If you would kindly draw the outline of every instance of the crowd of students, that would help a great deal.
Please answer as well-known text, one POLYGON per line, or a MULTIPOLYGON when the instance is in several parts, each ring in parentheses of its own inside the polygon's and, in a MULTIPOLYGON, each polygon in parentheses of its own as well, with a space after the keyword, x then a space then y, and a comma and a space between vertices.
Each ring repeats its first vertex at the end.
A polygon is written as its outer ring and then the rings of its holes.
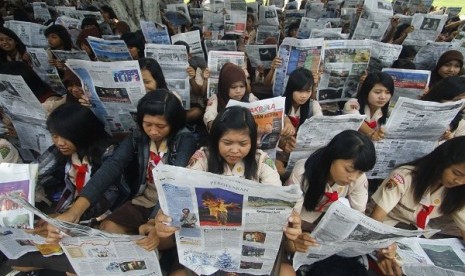
MULTIPOLYGON (((299 185, 304 193, 284 230, 282 253, 273 275, 321 275, 321 271, 340 265, 341 269, 331 275, 366 275, 367 270, 356 260, 339 257, 295 271, 290 262, 295 251, 304 252, 319 242, 309 235, 318 219, 332 203, 340 198, 347 198, 352 208, 360 212, 367 212, 370 190, 376 190, 372 197, 374 204, 370 217, 387 224, 417 229, 427 227, 428 220, 450 214, 465 240, 465 124, 462 111, 457 115, 439 141, 440 145, 429 154, 398 167, 377 187, 375 182, 369 182, 365 173, 375 166, 376 154, 373 142, 382 140, 386 134, 383 127, 389 115, 389 103, 395 91, 393 78, 386 73, 374 72, 361 77, 359 91, 353 91, 356 97, 335 107, 320 105, 315 97, 319 78, 306 68, 298 68, 291 73, 286 87, 282 94, 285 99, 285 116, 275 161, 257 146, 257 126, 249 110, 241 107, 225 107, 230 99, 246 102, 272 97, 271 89, 275 70, 283 65, 282 59, 276 56, 269 69, 252 68, 249 61, 246 69, 231 63, 224 64, 220 70, 217 94, 207 99, 207 83, 210 72, 203 57, 189 55, 189 66, 186 70, 191 88, 191 108, 186 110, 175 91, 169 91, 162 69, 156 60, 144 57, 145 38, 140 31, 131 32, 127 23, 118 20, 110 6, 97 7, 81 5, 88 10, 101 12, 105 22, 99 24, 93 17, 83 20, 80 33, 74 42, 66 28, 52 23, 44 32, 48 42, 49 63, 56 67, 67 90, 67 95, 59 95, 34 72, 30 55, 21 39, 8 28, 0 27, 0 74, 20 75, 49 114, 46 124, 54 143, 47 151, 37 156, 39 174, 36 195, 37 206, 59 219, 71 222, 91 221, 90 225, 112 233, 139 234, 146 236, 136 244, 147 250, 158 249, 163 270, 169 275, 186 275, 191 272, 177 261, 174 233, 179 229, 170 226, 171 218, 161 211, 151 170, 161 163, 224 175, 242 177, 267 185, 299 185), (76 76, 50 50, 84 50, 92 61, 97 60, 86 39, 90 36, 101 37, 105 34, 117 34, 125 41, 133 59, 138 60, 146 93, 137 104, 136 129, 124 136, 112 137, 105 131, 105 126, 92 111, 92 104, 76 76), (296 132, 306 119, 316 116, 354 113, 367 115, 359 131, 343 131, 305 160, 298 161, 290 175, 286 174, 286 164, 296 145, 296 132)), ((441 55, 431 73, 430 87, 420 99, 425 101, 444 102, 457 101, 465 98, 464 57, 460 51, 448 50, 441 55)), ((70 273, 74 271, 64 255, 42 259, 37 253, 30 253, 18 259, 7 261, 14 269, 25 272, 47 269, 70 273)), ((2 134, 0 138, 0 162, 22 163, 16 132, 7 114, 0 111, 2 134)), ((401 275, 400 267, 395 260, 396 245, 378 250, 377 263, 368 269, 383 275, 401 275)), ((383 41, 400 45, 413 27, 399 24, 394 17, 383 41)), ((248 14, 244 35, 228 37, 237 41, 238 49, 255 42, 257 26, 254 15, 248 14)), ((414 69, 415 48, 405 45, 403 51, 392 67, 414 69)), ((448 21, 438 41, 451 41, 465 22, 453 17, 448 21)), ((63 234, 54 227, 38 221, 35 231, 46 235, 48 242, 57 243, 63 234)), ((33 21, 32 7, 8 6, 16 20, 33 21)), ((284 37, 296 37, 298 24, 293 23, 286 29, 281 25, 282 37, 279 41, 271 37, 265 40, 265 44, 279 44, 284 37)), ((163 18, 171 35, 181 31, 195 30, 194 26, 174 26, 163 18)), ((191 0, 187 6, 200 7, 202 2, 191 0)), ((182 41, 175 44, 186 46, 189 54, 189 45, 182 41)))

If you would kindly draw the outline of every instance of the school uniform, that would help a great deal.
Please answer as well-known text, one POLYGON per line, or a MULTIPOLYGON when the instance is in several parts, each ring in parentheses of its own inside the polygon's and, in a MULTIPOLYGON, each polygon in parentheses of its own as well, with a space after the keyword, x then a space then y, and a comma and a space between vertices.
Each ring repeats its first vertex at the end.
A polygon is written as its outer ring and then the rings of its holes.
MULTIPOLYGON (((364 109, 364 115, 366 115, 365 124, 366 122, 368 126, 373 129, 379 129, 381 125, 378 125, 378 121, 383 115, 381 108, 378 108, 372 115, 368 105, 366 105, 364 109)), ((354 98, 349 100, 345 103, 343 110, 343 114, 359 114, 360 116, 360 106, 357 99, 354 98), (356 108, 352 107, 356 106, 356 108)))
MULTIPOLYGON (((203 119, 206 126, 210 122, 214 120, 218 114, 218 98, 216 94, 213 94, 208 100, 208 101, 203 119)), ((249 102, 253 102, 258 101, 258 98, 251 93, 249 93, 249 102)))
POLYGON ((20 161, 20 159, 19 154, 17 150, 10 142, 5 139, 0 138, 0 163, 16 163, 20 161))
MULTIPOLYGON (((251 179, 257 182, 264 184, 278 186, 282 186, 280 178, 273 161, 266 153, 261 150, 257 150, 256 155, 256 159, 258 166, 256 177, 257 178, 251 179)), ((196 151, 189 162, 188 168, 196 170, 204 171, 208 171, 208 167, 207 148, 204 147, 196 151)), ((244 162, 242 160, 236 163, 232 169, 227 165, 225 163, 223 175, 230 176, 236 176, 244 178, 245 166, 244 162)))
MULTIPOLYGON (((365 212, 368 199, 368 179, 364 173, 356 180, 348 185, 340 185, 336 183, 332 185, 326 184, 325 193, 315 210, 311 211, 306 210, 303 206, 304 196, 296 203, 295 210, 300 211, 301 219, 305 221, 312 223, 318 219, 329 207, 331 203, 335 201, 339 198, 347 197, 351 207, 356 210, 361 212, 365 212)), ((304 159, 296 162, 295 166, 286 184, 287 185, 299 185, 304 193, 305 194, 309 188, 307 181, 304 181, 305 165, 306 160, 304 159)))
MULTIPOLYGON (((314 100, 310 100, 309 103, 310 107, 309 118, 315 116, 323 116, 322 109, 318 101, 314 100)), ((298 124, 300 121, 300 116, 301 118, 300 111, 300 106, 296 109, 295 110, 293 106, 291 106, 290 112, 287 114, 292 123, 293 123, 294 127, 298 128, 298 124), (294 125, 294 122, 297 122, 297 125, 294 125)))
MULTIPOLYGON (((443 215, 440 211, 440 206, 444 199, 444 193, 446 188, 442 186, 435 192, 426 192, 420 202, 415 202, 413 194, 412 175, 413 166, 402 166, 392 171, 389 178, 385 179, 384 181, 372 197, 375 203, 387 213, 387 218, 382 222, 393 226, 400 222, 415 225, 416 227, 424 229, 427 225, 429 219, 440 217, 443 215)), ((465 208, 462 209, 452 214, 452 218, 461 231, 465 231, 465 208)))

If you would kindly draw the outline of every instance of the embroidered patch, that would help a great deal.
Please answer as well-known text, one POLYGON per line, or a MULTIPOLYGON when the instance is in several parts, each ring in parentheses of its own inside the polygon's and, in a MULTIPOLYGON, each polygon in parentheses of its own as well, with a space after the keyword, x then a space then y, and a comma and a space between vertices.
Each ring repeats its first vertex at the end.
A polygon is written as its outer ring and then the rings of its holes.
POLYGON ((399 174, 395 174, 391 177, 391 179, 395 180, 397 184, 405 184, 404 178, 399 174))
POLYGON ((201 151, 196 151, 191 157, 188 163, 188 167, 190 167, 194 165, 198 160, 203 159, 203 155, 201 151))
POLYGON ((236 170, 238 173, 242 173, 243 172, 243 168, 240 166, 236 168, 236 170))
POLYGON ((11 151, 10 147, 6 145, 2 146, 0 148, 0 156, 3 158, 1 159, 5 159, 11 151))
POLYGON ((392 189, 398 185, 401 185, 405 183, 404 179, 401 175, 397 174, 393 174, 395 175, 392 175, 388 182, 386 183, 385 187, 387 190, 391 190, 392 189))
POLYGON ((213 101, 209 100, 207 104, 209 106, 211 106, 213 103, 213 101))
POLYGON ((268 158, 265 159, 264 162, 266 164, 273 169, 275 169, 275 165, 273 160, 272 159, 268 157, 268 158))
POLYGON ((434 205, 439 205, 441 202, 441 200, 437 198, 438 199, 436 199, 433 201, 434 205))

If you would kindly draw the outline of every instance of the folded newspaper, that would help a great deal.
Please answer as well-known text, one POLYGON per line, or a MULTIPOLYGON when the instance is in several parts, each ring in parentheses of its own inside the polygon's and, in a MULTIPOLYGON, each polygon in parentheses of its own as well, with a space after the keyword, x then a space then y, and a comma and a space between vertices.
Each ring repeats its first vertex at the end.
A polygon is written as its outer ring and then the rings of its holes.
POLYGON ((278 252, 283 234, 283 227, 287 225, 288 218, 296 202, 301 197, 301 191, 296 185, 287 187, 278 187, 261 184, 252 181, 237 177, 219 175, 176 167, 165 165, 156 167, 153 171, 162 211, 172 217, 172 226, 180 227, 176 234, 176 241, 180 263, 197 273, 209 275, 219 270, 260 275, 271 275, 278 252))
POLYGON ((297 252, 294 257, 293 267, 296 269, 303 265, 309 265, 329 257, 335 254, 346 257, 353 257, 366 254, 378 249, 387 247, 391 244, 405 237, 415 237, 424 234, 431 234, 439 230, 406 230, 393 227, 382 223, 368 217, 363 214, 352 209, 341 201, 335 201, 329 208, 321 220, 311 234, 319 243, 319 247, 310 247, 306 253, 297 252))

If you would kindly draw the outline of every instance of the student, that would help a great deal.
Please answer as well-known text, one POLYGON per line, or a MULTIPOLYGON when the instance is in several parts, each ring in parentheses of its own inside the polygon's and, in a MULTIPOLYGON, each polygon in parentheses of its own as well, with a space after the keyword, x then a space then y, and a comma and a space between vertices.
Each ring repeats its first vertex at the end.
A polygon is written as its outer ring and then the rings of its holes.
POLYGON ((63 63, 57 59, 56 59, 51 50, 62 50, 71 51, 73 48, 73 43, 70 35, 65 27, 61 25, 53 25, 44 30, 44 34, 47 39, 49 48, 47 50, 50 65, 57 67, 61 76, 64 72, 65 67, 63 63))
POLYGON ((414 228, 426 229, 429 220, 450 214, 456 225, 460 229, 462 237, 465 241, 465 137, 461 136, 449 140, 440 145, 429 154, 413 161, 402 165, 392 171, 389 178, 385 179, 373 196, 375 204, 371 217, 377 220, 393 226, 401 222, 410 225, 414 228))
POLYGON ((11 61, 22 61, 28 64, 32 63, 29 55, 26 50, 26 46, 20 39, 13 31, 9 29, 4 27, 0 27, 0 63, 11 61))
POLYGON ((93 28, 95 27, 98 32, 98 37, 100 37, 102 36, 102 32, 100 29, 100 27, 97 21, 94 17, 86 17, 82 20, 81 25, 81 30, 83 30, 93 28))
POLYGON ((100 30, 93 26, 88 27, 90 28, 82 29, 78 36, 76 40, 76 44, 78 48, 86 52, 89 57, 91 61, 97 61, 97 59, 87 39, 90 36, 94 37, 101 38, 101 34, 100 30))
POLYGON ((145 40, 142 33, 140 32, 130 32, 125 34, 124 33, 121 37, 121 38, 126 44, 133 60, 137 60, 144 57, 145 44, 145 40))
POLYGON ((245 53, 245 45, 250 45, 255 43, 256 37, 255 22, 255 18, 253 14, 248 13, 247 15, 246 28, 239 41, 238 48, 239 51, 244 51, 245 53))
MULTIPOLYGON (((92 204, 98 200, 107 187, 117 181, 123 174, 129 189, 129 200, 105 219, 100 226, 102 230, 115 233, 137 234, 140 226, 147 222, 157 203, 157 193, 150 173, 152 168, 161 162, 167 164, 178 166, 186 166, 190 157, 195 151, 195 142, 192 135, 185 127, 185 112, 177 98, 171 93, 164 89, 158 89, 149 93, 140 99, 137 108, 137 123, 140 129, 136 130, 118 145, 112 156, 105 161, 97 172, 82 190, 80 196, 68 211, 58 217, 60 219, 73 222, 78 220, 86 209, 92 204)), ((61 238, 56 229, 49 225, 48 237, 51 243, 61 238)), ((153 235, 148 240, 154 240, 153 235)))
MULTIPOLYGON (((443 79, 436 84, 431 89, 428 93, 421 97, 421 100, 439 102, 450 102, 465 99, 465 78, 457 76, 451 76, 443 79)), ((446 140, 451 138, 465 135, 465 125, 464 112, 463 110, 457 114, 457 115, 450 124, 449 128, 443 135, 440 140, 446 140)))
POLYGON ((375 148, 372 142, 364 135, 356 131, 350 130, 345 130, 337 135, 324 147, 316 151, 306 160, 299 160, 296 164, 289 179, 286 184, 291 185, 299 185, 304 193, 303 198, 295 207, 297 210, 301 209, 300 214, 302 221, 302 230, 304 231, 291 245, 291 251, 306 252, 309 246, 317 246, 317 241, 309 235, 315 226, 314 224, 318 219, 329 207, 332 203, 340 198, 347 198, 350 205, 353 209, 363 213, 365 211, 368 199, 368 182, 365 172, 373 168, 376 160, 375 148))
POLYGON ((155 59, 149 58, 142 58, 138 60, 141 71, 143 81, 146 92, 152 91, 158 89, 168 89, 164 75, 162 70, 159 64, 155 59))
POLYGON ((247 91, 247 79, 244 70, 240 67, 232 63, 225 63, 220 71, 217 94, 212 95, 209 99, 204 116, 204 122, 208 130, 210 129, 213 121, 219 112, 223 111, 230 99, 232 99, 243 102, 251 102, 259 100, 252 94, 247 91))
POLYGON ((389 74, 381 72, 368 74, 361 87, 359 92, 357 93, 357 97, 346 102, 343 112, 347 114, 359 114, 366 115, 367 118, 359 130, 362 133, 366 135, 374 141, 378 141, 384 138, 385 133, 382 127, 385 123, 388 115, 388 111, 390 100, 394 93, 394 83, 392 78, 389 74))
POLYGON ((444 78, 454 76, 461 75, 461 71, 463 66, 464 59, 462 53, 456 50, 449 50, 442 54, 438 60, 436 65, 431 74, 431 78, 429 86, 430 88, 444 78))
POLYGON ((100 29, 102 30, 102 34, 105 35, 113 35, 113 29, 116 22, 118 22, 118 19, 114 11, 111 7, 107 5, 103 5, 100 9, 104 22, 100 23, 100 29))
MULTIPOLYGON (((310 70, 303 68, 298 68, 292 72, 289 77, 284 95, 286 97, 285 102, 285 113, 296 133, 301 124, 305 123, 305 120, 313 116, 321 116, 323 115, 321 107, 317 101, 311 98, 313 92, 314 80, 312 73, 310 70)), ((279 147, 284 151, 277 155, 276 164, 281 175, 284 175, 286 165, 290 152, 294 150, 296 141, 294 135, 290 135, 281 137, 279 147)))

